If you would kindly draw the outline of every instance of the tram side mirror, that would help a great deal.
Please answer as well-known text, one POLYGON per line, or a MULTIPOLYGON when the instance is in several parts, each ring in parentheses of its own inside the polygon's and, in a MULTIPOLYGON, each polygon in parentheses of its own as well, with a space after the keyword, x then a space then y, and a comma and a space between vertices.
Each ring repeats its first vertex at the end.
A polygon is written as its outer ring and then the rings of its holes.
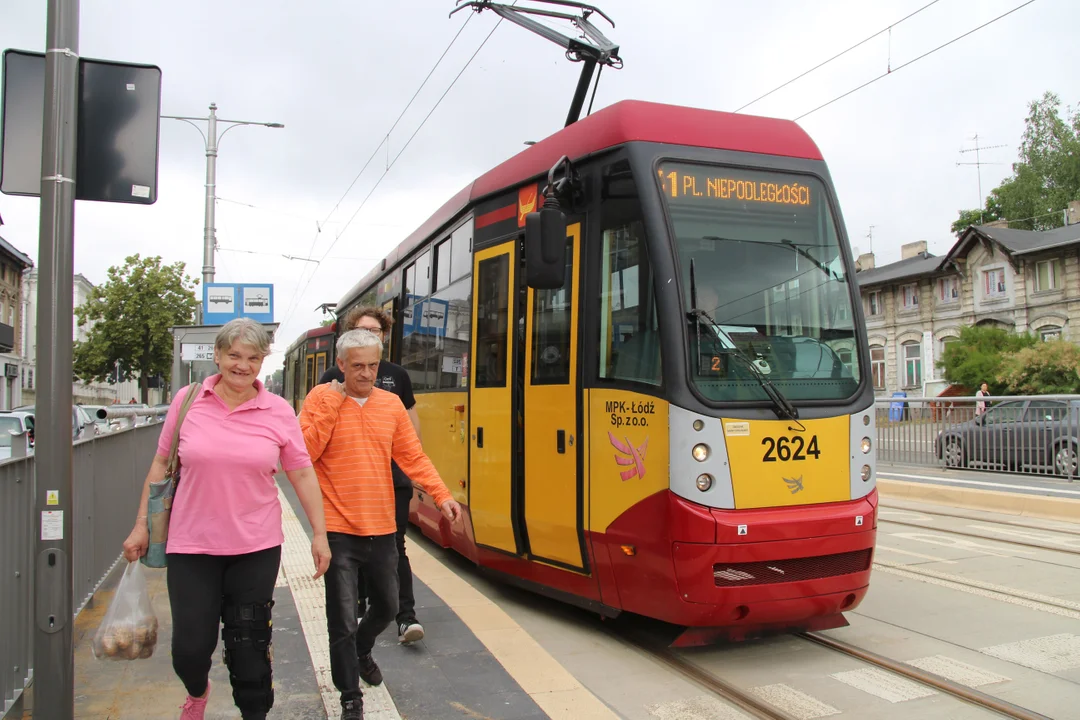
POLYGON ((539 211, 526 214, 525 250, 526 262, 525 268, 526 284, 535 289, 558 289, 563 287, 565 280, 566 219, 564 214, 558 207, 543 206, 539 211))

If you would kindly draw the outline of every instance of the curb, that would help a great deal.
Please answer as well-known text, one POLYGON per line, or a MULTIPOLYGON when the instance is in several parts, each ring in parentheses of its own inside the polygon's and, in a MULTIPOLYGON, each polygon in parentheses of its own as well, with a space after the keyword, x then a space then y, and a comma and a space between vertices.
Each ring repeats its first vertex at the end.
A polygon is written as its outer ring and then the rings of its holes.
POLYGON ((1080 522, 1080 500, 1000 491, 964 488, 936 484, 879 479, 876 486, 883 498, 903 499, 969 509, 981 510, 1026 517, 1073 522, 1080 522))

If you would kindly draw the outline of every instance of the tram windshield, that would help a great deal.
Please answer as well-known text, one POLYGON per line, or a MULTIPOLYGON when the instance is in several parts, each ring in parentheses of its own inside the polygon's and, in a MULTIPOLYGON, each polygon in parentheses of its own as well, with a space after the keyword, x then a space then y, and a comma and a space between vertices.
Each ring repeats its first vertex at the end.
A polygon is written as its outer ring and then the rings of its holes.
POLYGON ((850 284, 824 185, 811 176, 710 165, 668 162, 659 167, 661 188, 674 233, 682 283, 684 308, 689 330, 692 380, 703 395, 713 401, 776 401, 768 384, 788 400, 842 400, 854 395, 860 375, 850 284))

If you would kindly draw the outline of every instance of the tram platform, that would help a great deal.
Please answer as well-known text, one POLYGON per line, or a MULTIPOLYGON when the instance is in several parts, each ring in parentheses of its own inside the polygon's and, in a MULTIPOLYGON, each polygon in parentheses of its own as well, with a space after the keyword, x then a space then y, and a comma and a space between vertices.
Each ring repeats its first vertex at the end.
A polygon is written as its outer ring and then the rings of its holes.
MULTIPOLYGON (((409 539, 409 554, 413 564, 418 617, 425 629, 425 640, 406 646, 400 644, 393 626, 380 637, 374 652, 386 680, 377 688, 364 687, 367 720, 538 720, 546 718, 606 719, 618 717, 589 692, 504 611, 425 550, 439 551, 423 538, 409 539)), ((338 719, 340 705, 330 675, 323 581, 311 581, 310 529, 288 482, 281 491, 286 539, 274 606, 274 662, 275 706, 268 717, 301 720, 338 719)), ((186 694, 172 670, 169 650, 172 628, 164 570, 148 570, 148 585, 160 624, 158 648, 151 659, 132 661, 99 661, 92 656, 91 641, 108 607, 122 571, 122 560, 75 622, 75 717, 81 720, 125 720, 178 717, 186 694)), ((205 716, 210 720, 241 717, 232 702, 227 670, 222 663, 219 643, 211 670, 212 696, 205 716)), ((33 687, 24 695, 22 712, 9 717, 33 718, 33 687)))
POLYGON ((1080 482, 1071 482, 1066 478, 1045 475, 993 472, 964 469, 948 469, 918 465, 887 464, 879 463, 877 470, 877 484, 883 499, 925 502, 1017 515, 1068 521, 1080 521, 1080 482))

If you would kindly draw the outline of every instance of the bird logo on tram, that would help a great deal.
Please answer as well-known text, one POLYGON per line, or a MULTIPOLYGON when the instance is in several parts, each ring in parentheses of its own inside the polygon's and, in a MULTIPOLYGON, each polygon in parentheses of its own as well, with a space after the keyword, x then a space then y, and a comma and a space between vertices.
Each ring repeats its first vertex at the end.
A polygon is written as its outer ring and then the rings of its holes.
POLYGON ((621 453, 614 456, 616 463, 620 466, 633 466, 619 473, 622 480, 626 481, 636 476, 641 478, 645 478, 646 470, 644 462, 648 445, 648 436, 640 447, 634 447, 628 438, 624 438, 626 442, 621 442, 609 431, 609 439, 613 447, 621 453))

